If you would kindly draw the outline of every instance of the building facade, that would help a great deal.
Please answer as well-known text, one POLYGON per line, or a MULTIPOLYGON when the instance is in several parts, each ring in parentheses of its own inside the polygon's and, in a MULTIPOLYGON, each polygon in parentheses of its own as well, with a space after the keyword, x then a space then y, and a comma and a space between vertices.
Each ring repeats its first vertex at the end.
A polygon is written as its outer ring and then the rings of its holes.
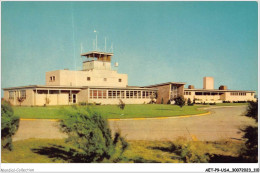
POLYGON ((33 106, 54 105, 64 105, 77 104, 82 102, 86 103, 109 104, 119 104, 120 99, 127 104, 139 104, 148 103, 155 99, 157 93, 157 89, 140 87, 132 87, 128 86, 128 78, 127 74, 120 74, 111 68, 111 58, 114 54, 94 51, 86 53, 80 55, 87 58, 87 60, 83 62, 83 68, 81 71, 61 70, 46 72, 45 81, 46 79, 46 85, 33 85, 17 87, 4 88, 4 99, 8 101, 13 105, 33 106))
POLYGON ((128 74, 120 74, 111 68, 111 59, 114 53, 109 53, 93 51, 91 52, 80 54, 87 59, 83 63, 83 67, 81 71, 74 71, 66 69, 46 72, 45 80, 47 84, 43 85, 33 85, 17 87, 4 88, 4 99, 8 101, 13 105, 33 106, 54 105, 66 105, 83 103, 112 104, 119 104, 120 100, 127 104, 145 104, 153 102, 158 104, 163 103, 172 103, 171 101, 175 98, 181 96, 197 103, 219 103, 225 101, 235 102, 238 101, 255 101, 255 91, 228 90, 226 86, 220 86, 219 89, 214 89, 214 77, 204 77, 203 82, 203 89, 195 89, 193 85, 189 85, 188 88, 184 88, 186 83, 182 82, 170 82, 141 87, 128 86, 128 74))

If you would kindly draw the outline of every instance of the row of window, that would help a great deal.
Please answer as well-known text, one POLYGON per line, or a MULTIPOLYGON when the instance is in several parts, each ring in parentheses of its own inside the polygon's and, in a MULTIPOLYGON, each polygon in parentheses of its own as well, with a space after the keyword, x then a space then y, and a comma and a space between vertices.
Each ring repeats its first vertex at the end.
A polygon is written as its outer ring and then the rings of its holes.
MULTIPOLYGON (((17 97, 20 98, 26 99, 26 90, 21 90, 17 92, 17 97)), ((9 99, 14 99, 15 95, 15 91, 9 91, 9 99)))
POLYGON ((191 92, 184 92, 184 95, 191 95, 191 92))
POLYGON ((50 82, 54 82, 55 80, 55 76, 50 76, 50 82))
POLYGON ((119 90, 100 90, 90 89, 90 99, 108 99, 106 98, 113 99, 121 99, 128 98, 126 99, 137 98, 150 98, 155 97, 156 92, 152 91, 129 90, 125 91, 119 90))
MULTIPOLYGON (((91 81, 91 77, 87 77, 87 81, 91 81)), ((120 78, 119 77, 118 82, 122 82, 122 79, 120 78)), ((107 78, 103 78, 103 81, 107 81, 107 78)))
POLYGON ((233 96, 246 96, 246 93, 240 92, 231 92, 230 95, 233 96))
POLYGON ((195 95, 214 95, 212 96, 217 95, 221 95, 224 93, 212 92, 195 92, 195 95))

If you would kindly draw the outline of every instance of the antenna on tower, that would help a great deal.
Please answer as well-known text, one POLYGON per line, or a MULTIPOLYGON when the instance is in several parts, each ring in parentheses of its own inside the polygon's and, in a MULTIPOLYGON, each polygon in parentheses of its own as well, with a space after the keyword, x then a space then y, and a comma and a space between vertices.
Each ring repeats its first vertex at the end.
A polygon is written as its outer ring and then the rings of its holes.
POLYGON ((81 41, 81 55, 83 52, 83 46, 81 41))
POLYGON ((97 45, 97 32, 94 28, 94 33, 96 33, 96 52, 98 48, 97 45))
POLYGON ((95 40, 93 38, 93 50, 95 50, 95 40))
POLYGON ((113 54, 113 41, 111 44, 111 51, 113 54))
POLYGON ((106 36, 105 38, 105 53, 106 51, 106 36))

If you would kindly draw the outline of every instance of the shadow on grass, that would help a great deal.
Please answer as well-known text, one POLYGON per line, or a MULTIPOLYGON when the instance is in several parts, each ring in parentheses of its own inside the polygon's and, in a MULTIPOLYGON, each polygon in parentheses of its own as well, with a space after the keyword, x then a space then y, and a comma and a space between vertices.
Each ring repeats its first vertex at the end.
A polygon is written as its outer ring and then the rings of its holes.
MULTIPOLYGON (((209 156, 209 163, 249 163, 248 161, 241 157, 237 157, 224 155, 214 154, 204 153, 209 156)), ((160 151, 167 152, 173 154, 172 159, 176 159, 180 160, 181 151, 177 149, 175 145, 173 144, 172 144, 168 147, 147 147, 148 149, 157 150, 162 150, 160 151)))
POLYGON ((54 145, 54 144, 49 147, 44 147, 31 149, 32 152, 42 155, 44 155, 52 159, 57 160, 63 160, 64 162, 75 163, 89 163, 94 161, 95 155, 93 155, 86 157, 85 155, 79 154, 76 150, 59 145, 54 145))
POLYGON ((249 163, 246 160, 241 157, 238 157, 228 156, 215 154, 210 156, 210 159, 209 163, 249 163))

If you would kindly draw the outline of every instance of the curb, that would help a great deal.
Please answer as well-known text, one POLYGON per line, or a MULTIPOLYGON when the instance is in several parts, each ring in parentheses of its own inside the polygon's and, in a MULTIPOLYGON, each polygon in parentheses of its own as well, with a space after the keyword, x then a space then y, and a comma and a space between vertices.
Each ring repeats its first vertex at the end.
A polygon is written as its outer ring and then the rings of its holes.
POLYGON ((202 116, 207 115, 212 113, 209 111, 208 112, 200 114, 189 115, 185 115, 173 117, 162 117, 146 118, 134 118, 118 119, 108 119, 108 121, 116 121, 127 120, 125 121, 130 120, 149 120, 158 119, 156 120, 161 119, 172 119, 183 118, 194 117, 198 116, 202 116))
MULTIPOLYGON (((201 116, 207 115, 211 113, 209 110, 208 112, 200 114, 189 115, 185 115, 173 117, 162 117, 146 118, 133 118, 117 119, 106 119, 109 121, 118 121, 125 120, 123 121, 132 120, 149 120, 158 119, 156 120, 161 119, 169 119, 184 118, 192 117, 201 116)), ((61 119, 30 119, 20 118, 20 120, 25 121, 30 121, 41 120, 54 121, 58 121, 61 119)))
POLYGON ((41 120, 54 121, 59 121, 61 119, 31 119, 27 118, 29 119, 24 118, 20 118, 20 120, 25 121, 30 121, 41 120))

